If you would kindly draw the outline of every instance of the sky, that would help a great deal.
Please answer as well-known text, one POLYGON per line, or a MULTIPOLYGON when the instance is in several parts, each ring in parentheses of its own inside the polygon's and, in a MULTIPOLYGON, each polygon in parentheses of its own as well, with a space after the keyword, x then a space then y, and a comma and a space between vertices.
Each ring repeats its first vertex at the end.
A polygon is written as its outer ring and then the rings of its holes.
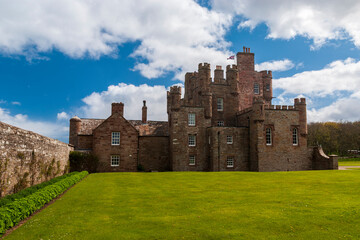
POLYGON ((36 0, 0 0, 0 121, 45 135, 68 143, 69 119, 76 115, 82 118, 106 118, 110 115, 112 101, 125 103, 124 112, 126 119, 141 119, 141 108, 143 99, 147 101, 149 120, 166 120, 166 91, 173 85, 184 85, 184 73, 196 71, 199 62, 209 62, 213 71, 216 65, 226 66, 235 62, 226 58, 242 50, 244 46, 249 47, 255 55, 256 70, 273 70, 273 104, 292 105, 294 97, 307 97, 308 122, 341 121, 360 121, 360 89, 360 4, 359 0, 305 0, 301 1, 275 0, 166 0, 36 0))

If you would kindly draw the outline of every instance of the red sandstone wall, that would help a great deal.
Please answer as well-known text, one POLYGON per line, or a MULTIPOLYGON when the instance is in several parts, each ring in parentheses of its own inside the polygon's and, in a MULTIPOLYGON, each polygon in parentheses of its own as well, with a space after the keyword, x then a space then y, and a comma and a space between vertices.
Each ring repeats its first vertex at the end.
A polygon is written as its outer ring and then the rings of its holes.
POLYGON ((93 145, 93 135, 78 135, 77 137, 78 143, 76 147, 76 150, 91 150, 93 145))
POLYGON ((258 124, 258 142, 256 152, 258 156, 258 171, 285 171, 308 170, 312 170, 312 160, 308 152, 306 135, 300 135, 301 130, 299 129, 299 143, 297 146, 293 146, 292 141, 292 128, 295 126, 299 128, 300 126, 299 119, 299 111, 295 110, 265 110, 265 120, 262 124, 258 124), (271 126, 273 129, 273 139, 271 147, 266 145, 265 136, 265 130, 267 126, 271 126))
POLYGON ((112 115, 93 131, 93 153, 99 157, 99 171, 104 172, 133 171, 137 171, 137 163, 138 155, 137 151, 138 147, 138 134, 137 130, 118 113, 112 115), (120 145, 111 146, 111 136, 112 132, 120 132, 120 145), (111 155, 120 155, 120 165, 116 167, 111 167, 111 155))
POLYGON ((249 171, 249 146, 248 135, 249 129, 244 127, 245 128, 229 127, 214 127, 207 130, 209 138, 210 152, 210 171, 249 171), (233 157, 234 161, 234 167, 227 167, 227 157, 233 157), (233 143, 228 145, 227 141, 227 136, 233 136, 233 143))
POLYGON ((169 137, 144 136, 139 138, 139 163, 143 166, 145 171, 170 171, 169 152, 169 137))
POLYGON ((186 107, 182 107, 177 111, 172 111, 170 119, 170 151, 172 166, 172 171, 205 171, 209 169, 208 162, 208 149, 206 129, 208 127, 211 125, 211 120, 204 117, 204 108, 186 107), (196 126, 188 126, 188 113, 196 113, 196 126), (188 134, 196 134, 196 146, 192 147, 188 146, 188 134), (192 166, 189 165, 189 155, 196 155, 196 165, 192 166))
POLYGON ((0 122, 0 197, 14 192, 14 189, 19 189, 43 182, 44 181, 63 174, 68 171, 69 152, 73 150, 69 145, 60 141, 37 134, 33 132, 22 129, 0 122))

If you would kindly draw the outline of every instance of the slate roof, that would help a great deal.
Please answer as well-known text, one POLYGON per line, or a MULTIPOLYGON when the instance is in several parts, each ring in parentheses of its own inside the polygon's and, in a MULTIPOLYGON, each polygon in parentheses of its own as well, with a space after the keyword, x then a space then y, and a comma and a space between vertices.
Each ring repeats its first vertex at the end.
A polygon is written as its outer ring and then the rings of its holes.
MULTIPOLYGON (((169 136, 169 132, 168 123, 167 121, 147 121, 147 124, 142 124, 142 120, 128 120, 128 122, 134 126, 139 132, 139 136, 169 136)), ((106 120, 104 119, 81 119, 81 130, 79 134, 82 135, 92 135, 93 130, 106 120)))

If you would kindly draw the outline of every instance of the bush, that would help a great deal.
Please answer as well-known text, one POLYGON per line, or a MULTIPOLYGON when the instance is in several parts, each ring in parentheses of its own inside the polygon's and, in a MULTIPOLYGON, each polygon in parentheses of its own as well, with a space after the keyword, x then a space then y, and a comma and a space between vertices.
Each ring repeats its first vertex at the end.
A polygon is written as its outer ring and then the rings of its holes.
POLYGON ((85 177, 89 173, 86 171, 81 172, 73 174, 57 182, 47 186, 26 197, 16 200, 0 208, 0 236, 8 229, 14 226, 22 220, 28 217, 34 212, 42 207, 53 199, 58 196, 70 187, 85 177))
POLYGON ((0 207, 1 207, 10 203, 17 199, 20 199, 25 197, 36 192, 37 191, 47 186, 57 182, 74 174, 76 174, 76 172, 74 172, 72 173, 66 174, 62 176, 57 177, 45 182, 29 187, 21 191, 14 194, 8 195, 0 199, 0 207))
POLYGON ((71 172, 76 171, 88 171, 89 173, 93 173, 97 172, 98 164, 99 166, 99 161, 97 157, 93 154, 92 153, 82 152, 73 151, 69 153, 70 169, 71 172))

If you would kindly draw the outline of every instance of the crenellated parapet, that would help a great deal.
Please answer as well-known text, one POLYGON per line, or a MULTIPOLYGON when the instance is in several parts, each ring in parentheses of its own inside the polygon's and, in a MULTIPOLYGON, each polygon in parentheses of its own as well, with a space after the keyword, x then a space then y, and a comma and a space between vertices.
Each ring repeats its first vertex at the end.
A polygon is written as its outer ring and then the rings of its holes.
POLYGON ((167 99, 168 113, 172 110, 176 111, 180 109, 181 103, 181 87, 179 86, 172 86, 171 88, 170 86, 170 91, 167 92, 167 99))

